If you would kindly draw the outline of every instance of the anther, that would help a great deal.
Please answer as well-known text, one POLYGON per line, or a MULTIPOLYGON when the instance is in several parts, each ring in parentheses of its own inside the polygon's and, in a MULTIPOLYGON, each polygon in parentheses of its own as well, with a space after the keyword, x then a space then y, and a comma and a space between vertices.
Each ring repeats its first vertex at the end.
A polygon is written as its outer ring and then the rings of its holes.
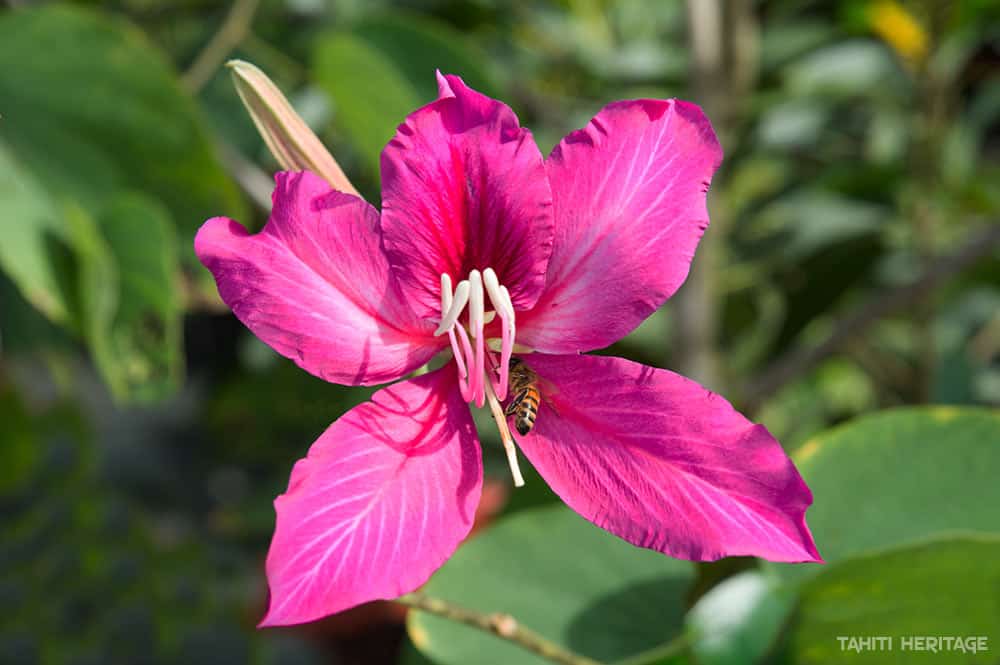
MULTIPOLYGON (((469 300, 470 294, 470 284, 468 280, 463 280, 457 285, 453 299, 448 310, 443 316, 439 325, 434 334, 436 336, 443 334, 453 326, 454 326, 459 316, 469 300)), ((442 277, 442 286, 444 286, 444 280, 442 277)), ((444 296, 442 296, 442 301, 444 300, 444 296)))
POLYGON ((470 271, 468 279, 460 281, 452 293, 452 278, 446 273, 441 275, 441 318, 434 335, 448 334, 458 371, 459 379, 458 383, 463 399, 480 407, 488 403, 499 430, 515 485, 522 486, 524 481, 519 468, 516 449, 500 400, 505 399, 508 388, 510 359, 514 351, 525 351, 516 342, 515 310, 508 289, 499 283, 498 277, 492 268, 470 271), (485 326, 496 319, 500 318, 500 339, 486 339, 485 326), (468 309, 467 319, 462 322, 462 312, 468 309), (487 310, 487 296, 491 307, 487 310))

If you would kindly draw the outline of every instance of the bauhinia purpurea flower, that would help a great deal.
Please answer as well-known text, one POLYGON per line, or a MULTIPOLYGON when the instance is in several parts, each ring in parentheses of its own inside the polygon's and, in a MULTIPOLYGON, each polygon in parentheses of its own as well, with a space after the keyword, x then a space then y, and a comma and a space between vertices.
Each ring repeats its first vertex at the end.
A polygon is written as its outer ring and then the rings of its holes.
POLYGON ((222 299, 256 336, 307 371, 328 381, 354 386, 395 382, 333 423, 294 467, 287 491, 276 499, 277 525, 266 563, 271 603, 261 626, 307 622, 370 600, 394 598, 417 588, 450 556, 471 528, 483 481, 482 455, 468 404, 492 409, 517 485, 521 482, 514 443, 566 503, 588 520, 635 545, 693 561, 747 554, 789 563, 821 560, 804 519, 812 494, 779 444, 763 426, 751 423, 721 397, 677 374, 615 357, 580 355, 617 342, 656 310, 684 281, 698 241, 707 226, 706 191, 723 154, 709 122, 697 106, 678 100, 627 100, 606 105, 585 128, 565 136, 546 160, 510 108, 467 87, 459 77, 439 75, 440 98, 408 115, 381 155, 382 211, 309 172, 277 174, 270 222, 254 236, 230 218, 210 218, 196 236, 196 254, 215 276, 222 299), (540 398, 533 429, 522 436, 508 422, 511 358, 535 375, 540 398), (442 368, 404 379, 444 350, 453 356, 442 368))

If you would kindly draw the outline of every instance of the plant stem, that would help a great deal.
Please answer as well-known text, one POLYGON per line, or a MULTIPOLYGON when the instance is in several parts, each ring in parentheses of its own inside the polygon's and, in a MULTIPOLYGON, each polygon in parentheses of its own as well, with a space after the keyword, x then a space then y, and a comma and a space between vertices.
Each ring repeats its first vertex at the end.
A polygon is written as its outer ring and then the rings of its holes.
MULTIPOLYGON (((673 300, 673 320, 674 337, 671 350, 672 361, 677 370, 716 391, 722 390, 716 346, 718 326, 718 311, 714 296, 716 292, 715 267, 722 229, 718 223, 718 217, 713 209, 714 222, 701 240, 687 279, 673 300)), ((689 0, 687 4, 688 22, 693 68, 691 74, 694 96, 703 107, 717 129, 721 129, 723 111, 726 105, 725 80, 723 8, 721 0, 689 0)))
POLYGON ((208 42, 182 77, 182 82, 190 92, 196 93, 204 87, 227 58, 232 50, 249 34, 254 15, 260 0, 235 0, 230 10, 219 29, 208 42))
MULTIPOLYGON (((686 4, 688 29, 692 58, 691 84, 694 97, 703 107, 726 151, 730 151, 737 135, 736 129, 749 93, 755 84, 757 65, 757 27, 752 0, 689 0, 686 4)), ((671 353, 674 366, 682 373, 717 391, 723 390, 724 378, 718 348, 720 321, 720 266, 724 264, 730 212, 725 205, 725 186, 720 174, 716 175, 709 201, 711 223, 700 243, 687 280, 672 301, 674 338, 671 353)))
POLYGON ((396 601, 409 607, 430 613, 443 618, 477 628, 511 642, 548 660, 563 665, 602 665, 598 662, 570 651, 523 626, 511 615, 504 613, 494 613, 486 614, 462 607, 441 599, 428 596, 420 592, 414 592, 401 597, 396 601))

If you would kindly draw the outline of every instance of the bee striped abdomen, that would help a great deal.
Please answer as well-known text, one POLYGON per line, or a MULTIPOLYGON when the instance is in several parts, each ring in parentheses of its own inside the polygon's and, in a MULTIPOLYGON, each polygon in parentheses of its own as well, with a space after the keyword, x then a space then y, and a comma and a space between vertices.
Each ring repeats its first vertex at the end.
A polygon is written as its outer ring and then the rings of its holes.
POLYGON ((540 403, 540 395, 538 389, 533 386, 529 386, 520 393, 514 400, 516 407, 514 411, 515 419, 515 427, 519 434, 526 435, 533 429, 537 416, 540 403))
POLYGON ((537 376, 519 358, 512 358, 510 362, 510 390, 513 395, 505 411, 506 415, 513 415, 515 428, 518 433, 523 436, 528 434, 534 427, 540 405, 541 396, 537 386, 537 376))

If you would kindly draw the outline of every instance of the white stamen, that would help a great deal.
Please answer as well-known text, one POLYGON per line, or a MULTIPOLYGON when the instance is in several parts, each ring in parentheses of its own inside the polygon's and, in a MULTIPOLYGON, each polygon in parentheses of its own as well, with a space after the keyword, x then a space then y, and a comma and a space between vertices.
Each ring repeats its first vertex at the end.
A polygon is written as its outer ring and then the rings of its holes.
POLYGON ((468 281, 470 285, 469 294, 469 322, 472 333, 476 336, 484 322, 484 297, 482 276, 480 272, 474 269, 470 273, 468 281))
POLYGON ((484 384, 486 383, 484 371, 485 357, 483 328, 484 324, 484 293, 481 273, 475 269, 470 272, 469 279, 470 288, 469 297, 469 320, 470 332, 475 338, 475 355, 471 379, 472 389, 476 405, 481 408, 485 402, 484 384))
POLYGON ((501 288, 495 272, 492 268, 486 268, 482 274, 483 282, 488 295, 495 311, 499 313, 502 318, 506 313, 504 309, 504 301, 500 290, 501 288))
POLYGON ((442 315, 447 312, 448 312, 452 305, 453 299, 452 282, 449 274, 445 273, 441 273, 441 309, 442 315))
POLYGON ((514 309, 510 295, 508 289, 504 286, 500 286, 500 291, 504 302, 504 306, 508 312, 512 324, 513 326, 514 314, 514 309))
POLYGON ((454 296, 454 299, 439 325, 434 334, 436 336, 443 334, 455 324, 459 316, 469 300, 470 294, 470 282, 467 280, 463 280, 457 285, 454 296))
POLYGON ((446 273, 441 275, 441 319, 434 335, 447 332, 458 370, 459 386, 463 399, 482 408, 487 401, 500 432, 515 486, 524 486, 524 480, 520 472, 515 443, 499 400, 506 398, 509 379, 509 365, 512 352, 531 351, 515 342, 516 329, 514 308, 508 289, 499 283, 498 277, 491 267, 481 271, 472 269, 467 279, 459 282, 453 293, 451 276, 446 273), (500 320, 500 339, 486 339, 485 326, 493 322, 498 316, 500 320), (462 313, 468 309, 466 324, 461 322, 462 313), (486 310, 488 294, 491 309, 486 310), (499 351, 499 360, 494 354, 499 351), (489 371, 485 366, 488 359, 489 371))

